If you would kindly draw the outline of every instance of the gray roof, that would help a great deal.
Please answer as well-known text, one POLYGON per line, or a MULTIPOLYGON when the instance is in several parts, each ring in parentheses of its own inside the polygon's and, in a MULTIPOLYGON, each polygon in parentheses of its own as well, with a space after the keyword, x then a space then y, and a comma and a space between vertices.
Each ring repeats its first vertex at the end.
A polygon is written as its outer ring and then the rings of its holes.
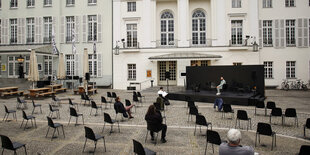
POLYGON ((52 54, 52 47, 49 43, 48 45, 12 45, 4 46, 0 46, 0 51, 1 53, 8 52, 30 52, 31 49, 33 49, 37 52, 35 53, 48 54, 52 54))
POLYGON ((150 60, 158 60, 175 59, 203 59, 218 58, 222 58, 222 56, 220 55, 208 54, 192 53, 175 53, 171 54, 167 54, 156 56, 149 57, 150 60))

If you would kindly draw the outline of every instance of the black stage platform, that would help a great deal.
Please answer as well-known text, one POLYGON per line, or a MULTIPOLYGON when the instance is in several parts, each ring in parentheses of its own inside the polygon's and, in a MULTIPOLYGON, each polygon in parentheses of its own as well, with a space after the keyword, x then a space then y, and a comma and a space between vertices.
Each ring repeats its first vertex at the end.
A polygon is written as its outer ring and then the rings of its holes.
POLYGON ((185 91, 175 92, 170 92, 167 96, 168 99, 172 100, 187 101, 188 99, 192 100, 196 102, 201 102, 214 103, 215 99, 218 98, 222 98, 224 102, 225 103, 235 105, 246 105, 244 106, 252 105, 255 103, 250 101, 254 99, 257 100, 258 100, 262 97, 257 95, 253 97, 253 93, 235 92, 222 92, 221 95, 217 96, 216 93, 216 91, 205 91, 195 92, 192 90, 183 90, 185 91))

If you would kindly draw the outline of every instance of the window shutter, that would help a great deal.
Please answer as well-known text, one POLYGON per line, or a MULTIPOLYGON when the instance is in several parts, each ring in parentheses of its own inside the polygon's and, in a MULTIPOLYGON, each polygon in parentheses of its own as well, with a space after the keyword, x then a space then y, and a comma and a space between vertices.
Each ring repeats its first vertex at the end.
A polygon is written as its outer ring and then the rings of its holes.
POLYGON ((5 40, 4 42, 5 38, 4 40, 5 33, 4 35, 5 32, 5 29, 4 24, 5 20, 1 20, 1 37, 0 35, 1 39, 1 44, 4 44, 5 40))
POLYGON ((74 65, 75 69, 75 76, 79 76, 79 69, 78 71, 79 68, 79 64, 78 66, 79 59, 78 54, 73 55, 75 56, 75 67, 74 65))
POLYGON ((308 19, 305 18, 303 24, 304 22, 304 28, 303 26, 304 30, 303 32, 304 32, 303 36, 304 42, 304 47, 308 47, 309 45, 308 46, 309 41, 307 40, 309 40, 309 36, 307 35, 309 35, 308 28, 308 19))
POLYGON ((64 43, 65 37, 65 17, 63 17, 65 16, 61 17, 61 23, 60 38, 60 43, 64 43))
POLYGON ((35 21, 35 34, 34 35, 35 39, 35 43, 39 43, 39 39, 38 35, 39 29, 39 17, 35 17, 34 19, 35 21))
POLYGON ((285 26, 284 21, 282 18, 280 21, 280 47, 283 48, 285 47, 285 26))
POLYGON ((298 19, 297 20, 297 47, 303 47, 303 34, 302 36, 303 33, 302 32, 303 28, 302 19, 300 18, 298 19))
POLYGON ((86 29, 87 27, 86 26, 87 18, 86 17, 88 16, 84 15, 83 18, 83 42, 87 42, 87 38, 86 29))
MULTIPOLYGON (((57 39, 56 34, 58 33, 56 33, 56 29, 57 25, 56 27, 57 18, 56 17, 52 17, 52 33, 53 33, 53 30, 55 34, 51 34, 56 36, 55 37, 55 38, 56 40, 57 39)), ((58 42, 55 40, 56 43, 58 42)))
POLYGON ((77 44, 79 41, 79 25, 80 21, 78 20, 80 20, 79 16, 75 16, 75 40, 77 44))
POLYGON ((39 17, 39 32, 38 33, 39 43, 43 43, 42 31, 43 25, 43 17, 39 17))
POLYGON ((26 25, 25 20, 27 19, 23 18, 21 21, 21 28, 22 26, 21 31, 21 40, 22 44, 25 44, 26 42, 26 37, 25 39, 26 35, 25 26, 26 25))
POLYGON ((21 34, 21 24, 22 26, 21 19, 23 18, 18 18, 17 21, 17 30, 18 28, 17 33, 17 43, 19 44, 23 43, 20 41, 22 41, 21 34))
POLYGON ((274 42, 275 48, 279 48, 280 46, 280 42, 279 38, 280 40, 279 35, 279 20, 274 20, 275 25, 274 23, 275 27, 274 25, 275 29, 274 27, 275 31, 275 37, 274 42))
POLYGON ((98 21, 97 29, 98 27, 97 31, 98 29, 98 34, 97 38, 98 42, 102 42, 102 23, 101 14, 99 14, 97 15, 98 21))
POLYGON ((98 73, 98 77, 102 77, 102 61, 101 54, 97 54, 97 58, 98 62, 97 60, 98 64, 97 63, 98 67, 97 65, 98 68, 97 73, 98 73))
POLYGON ((263 44, 263 40, 262 42, 263 38, 262 33, 262 20, 259 20, 259 40, 258 38, 259 42, 260 43, 258 43, 260 48, 262 48, 263 44))

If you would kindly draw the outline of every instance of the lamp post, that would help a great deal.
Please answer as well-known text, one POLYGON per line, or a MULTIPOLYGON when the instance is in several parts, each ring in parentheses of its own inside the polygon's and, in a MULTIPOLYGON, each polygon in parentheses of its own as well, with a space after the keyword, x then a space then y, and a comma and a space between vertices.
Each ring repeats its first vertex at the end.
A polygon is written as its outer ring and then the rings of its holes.
POLYGON ((24 73, 23 66, 22 65, 24 61, 24 56, 23 58, 21 54, 17 59, 17 60, 19 64, 19 78, 24 78, 24 73))
POLYGON ((258 45, 256 41, 254 41, 253 46, 253 51, 256 52, 258 51, 258 45))
POLYGON ((119 50, 120 48, 118 44, 119 41, 116 41, 116 44, 114 53, 115 55, 119 55, 119 50))

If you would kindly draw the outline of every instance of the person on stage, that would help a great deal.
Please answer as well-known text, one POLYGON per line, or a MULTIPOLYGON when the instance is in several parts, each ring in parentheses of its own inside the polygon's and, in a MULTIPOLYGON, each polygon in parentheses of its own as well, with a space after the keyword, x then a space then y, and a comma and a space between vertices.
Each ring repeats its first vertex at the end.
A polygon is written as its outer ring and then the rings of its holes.
POLYGON ((160 87, 160 90, 158 91, 158 95, 162 95, 162 97, 164 97, 169 94, 163 90, 163 87, 160 87))
POLYGON ((220 94, 220 89, 223 89, 223 85, 227 83, 226 82, 223 77, 220 78, 221 80, 220 84, 215 88, 217 88, 217 92, 216 95, 220 95, 221 93, 220 94))

